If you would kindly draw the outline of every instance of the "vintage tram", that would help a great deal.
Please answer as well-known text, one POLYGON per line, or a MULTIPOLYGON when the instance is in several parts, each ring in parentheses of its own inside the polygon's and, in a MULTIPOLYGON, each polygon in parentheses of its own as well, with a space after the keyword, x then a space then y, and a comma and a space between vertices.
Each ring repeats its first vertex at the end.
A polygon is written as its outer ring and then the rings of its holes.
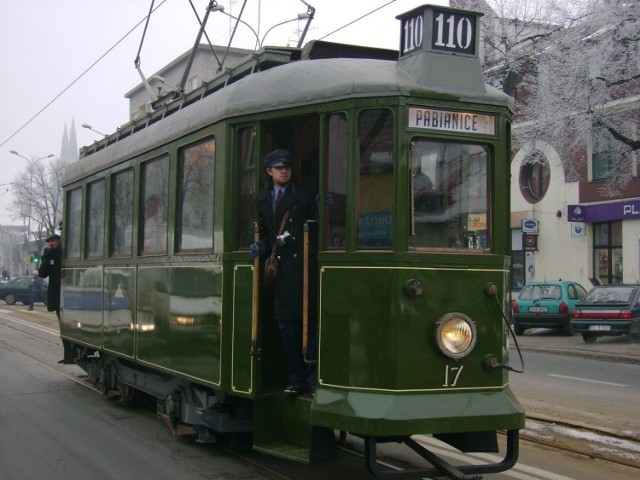
POLYGON ((509 227, 510 98, 484 83, 478 52, 479 13, 424 5, 401 16, 400 52, 312 41, 302 48, 266 47, 193 92, 175 97, 141 119, 81 150, 81 159, 67 169, 64 185, 64 248, 61 335, 75 361, 108 396, 127 401, 139 390, 158 398, 158 414, 179 435, 194 435, 200 442, 250 431, 254 449, 299 461, 312 462, 330 454, 335 432, 347 432, 364 439, 367 467, 376 476, 390 474, 375 461, 382 441, 405 442, 435 466, 431 469, 402 473, 404 479, 438 475, 461 478, 509 469, 518 459, 518 432, 524 425, 524 412, 508 387, 508 365, 510 236, 509 227), (264 183, 263 155, 280 146, 293 152, 295 177, 302 182, 318 182, 318 215, 305 230, 305 349, 309 335, 317 335, 317 354, 305 357, 317 365, 316 394, 290 398, 280 394, 286 379, 282 350, 269 299, 260 285, 261 266, 248 255, 254 238, 255 196, 264 183), (498 451, 497 431, 507 431, 506 454, 494 464, 453 466, 418 444, 411 435, 432 435, 464 451, 498 451))

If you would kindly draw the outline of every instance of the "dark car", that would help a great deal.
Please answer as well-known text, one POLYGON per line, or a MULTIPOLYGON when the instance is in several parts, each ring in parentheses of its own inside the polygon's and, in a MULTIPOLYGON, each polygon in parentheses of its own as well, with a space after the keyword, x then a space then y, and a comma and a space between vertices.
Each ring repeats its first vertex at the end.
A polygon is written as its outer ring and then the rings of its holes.
POLYGON ((575 332, 581 333, 585 343, 592 343, 596 341, 597 337, 640 333, 640 285, 614 284, 594 287, 583 301, 576 306, 571 323, 575 332))
POLYGON ((529 328, 551 328, 560 329, 565 335, 573 335, 571 323, 571 317, 575 307, 587 294, 586 290, 578 283, 571 281, 538 281, 529 283, 524 286, 517 298, 513 303, 513 325, 516 335, 522 335, 529 328))
MULTIPOLYGON (((0 284, 0 299, 4 300, 8 305, 13 305, 17 302, 21 302, 26 305, 30 304, 31 292, 32 292, 31 287, 33 280, 32 276, 22 276, 20 277, 15 277, 4 283, 0 284)), ((43 299, 46 295, 47 281, 44 279, 43 286, 43 299)))

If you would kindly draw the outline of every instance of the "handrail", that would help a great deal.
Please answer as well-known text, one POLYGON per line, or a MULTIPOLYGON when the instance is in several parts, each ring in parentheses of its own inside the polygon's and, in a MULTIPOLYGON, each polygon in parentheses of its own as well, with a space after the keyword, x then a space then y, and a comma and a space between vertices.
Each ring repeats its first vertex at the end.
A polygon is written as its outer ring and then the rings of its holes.
MULTIPOLYGON (((260 282, 259 280, 260 276, 260 256, 258 255, 254 258, 253 275, 252 315, 251 338, 251 346, 250 355, 260 359, 261 350, 258 344, 258 312, 259 304, 260 282)), ((260 231, 258 223, 254 223, 254 241, 257 242, 260 240, 260 231)))
POLYGON ((310 360, 308 357, 309 322, 309 227, 310 223, 316 223, 316 220, 309 220, 304 224, 303 231, 303 319, 302 355, 305 363, 312 364, 317 363, 317 360, 310 360))

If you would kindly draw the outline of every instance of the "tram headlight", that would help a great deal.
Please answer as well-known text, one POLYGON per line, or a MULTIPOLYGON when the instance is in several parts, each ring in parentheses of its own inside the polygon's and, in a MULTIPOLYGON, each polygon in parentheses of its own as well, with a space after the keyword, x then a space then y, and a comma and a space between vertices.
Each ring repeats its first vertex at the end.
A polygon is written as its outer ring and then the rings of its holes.
POLYGON ((475 324, 469 317, 461 313, 448 313, 440 318, 437 323, 436 336, 436 342, 442 353, 447 356, 454 359, 459 359, 464 357, 472 351, 475 345, 477 337, 477 332, 475 324))

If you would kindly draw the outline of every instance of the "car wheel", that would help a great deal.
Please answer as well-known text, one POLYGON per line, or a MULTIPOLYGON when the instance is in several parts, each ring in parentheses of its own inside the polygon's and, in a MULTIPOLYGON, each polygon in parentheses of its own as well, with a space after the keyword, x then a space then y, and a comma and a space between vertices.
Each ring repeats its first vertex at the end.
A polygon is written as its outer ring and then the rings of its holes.
POLYGON ((514 327, 514 331, 517 336, 522 336, 524 333, 526 329, 522 326, 517 324, 514 324, 513 327, 514 327))
POLYGON ((5 302, 10 305, 14 305, 16 303, 16 299, 14 295, 15 294, 8 293, 5 298, 5 302))
POLYGON ((594 334, 588 333, 583 333, 582 335, 584 342, 589 344, 594 343, 596 342, 597 338, 598 337, 594 334))

